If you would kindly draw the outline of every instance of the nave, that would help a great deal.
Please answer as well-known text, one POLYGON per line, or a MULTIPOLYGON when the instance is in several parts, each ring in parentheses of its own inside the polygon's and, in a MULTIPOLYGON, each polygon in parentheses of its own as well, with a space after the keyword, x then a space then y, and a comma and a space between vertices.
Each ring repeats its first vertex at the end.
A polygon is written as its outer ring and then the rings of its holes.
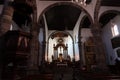
POLYGON ((89 71, 83 71, 78 68, 72 67, 59 67, 55 69, 54 72, 54 76, 53 80, 120 80, 120 75, 116 74, 112 74, 108 72, 103 72, 105 73, 101 72, 98 72, 94 71, 96 72, 91 71, 87 72, 89 71))
POLYGON ((46 66, 45 68, 45 65, 41 72, 35 75, 29 75, 24 79, 21 80, 120 80, 120 75, 116 74, 114 74, 107 72, 93 71, 95 72, 91 71, 88 71, 90 72, 81 70, 78 68, 72 67, 68 67, 62 66, 56 67, 46 66))
POLYGON ((0 16, 1 14, 0 23, 0 80, 98 80, 120 80, 120 22, 120 0, 0 0, 0 16), (74 63, 72 62, 77 61, 81 64, 76 66, 72 65, 68 66, 67 62, 74 63), (56 66, 53 64, 49 64, 52 62, 66 62, 56 66), (105 69, 106 67, 109 69, 107 73, 105 69), (83 68, 84 65, 84 70, 83 68))

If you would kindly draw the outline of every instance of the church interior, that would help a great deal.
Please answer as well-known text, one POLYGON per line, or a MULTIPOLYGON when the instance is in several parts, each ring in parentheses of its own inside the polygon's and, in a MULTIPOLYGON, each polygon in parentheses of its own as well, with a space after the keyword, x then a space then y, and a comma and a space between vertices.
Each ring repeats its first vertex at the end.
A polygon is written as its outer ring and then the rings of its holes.
POLYGON ((120 0, 0 0, 0 80, 98 80, 120 80, 120 0))

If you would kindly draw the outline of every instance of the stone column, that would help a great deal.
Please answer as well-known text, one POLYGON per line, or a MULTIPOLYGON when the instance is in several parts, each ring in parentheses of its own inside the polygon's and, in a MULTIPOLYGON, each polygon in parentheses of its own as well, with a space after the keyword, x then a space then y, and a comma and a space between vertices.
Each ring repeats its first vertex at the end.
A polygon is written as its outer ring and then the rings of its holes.
POLYGON ((96 64, 98 69, 100 69, 100 71, 104 71, 107 70, 106 62, 105 55, 106 54, 105 51, 104 45, 102 40, 101 31, 101 27, 98 20, 100 19, 98 18, 101 5, 101 1, 103 0, 97 0, 94 12, 94 21, 93 25, 92 30, 91 30, 94 37, 94 41, 96 46, 95 48, 96 52, 96 64))
POLYGON ((7 0, 3 1, 6 2, 4 4, 2 13, 0 17, 0 80, 1 80, 2 73, 4 65, 3 67, 3 58, 4 56, 3 57, 4 52, 4 48, 5 44, 3 35, 9 30, 10 30, 10 26, 12 22, 12 18, 14 10, 11 4, 12 4, 12 0, 7 0))
POLYGON ((30 2, 33 4, 31 5, 33 9, 33 15, 32 13, 33 17, 31 30, 32 40, 31 38, 31 43, 30 48, 31 46, 30 53, 29 64, 29 68, 31 72, 28 72, 28 74, 36 74, 38 70, 38 62, 39 60, 38 59, 39 55, 38 57, 39 49, 39 38, 38 40, 39 31, 37 23, 37 11, 36 4, 35 0, 32 1, 34 2, 30 2))
POLYGON ((47 63, 48 61, 48 57, 49 53, 48 55, 49 47, 49 41, 48 39, 47 46, 47 63))
POLYGON ((29 46, 31 46, 30 59, 31 60, 30 63, 30 67, 31 69, 35 69, 35 71, 38 67, 38 59, 39 47, 38 34, 38 32, 36 31, 32 31, 31 34, 32 34, 31 45, 29 46))
POLYGON ((46 63, 45 62, 45 54, 46 46, 46 42, 44 40, 42 43, 42 64, 46 63))
POLYGON ((103 71, 107 70, 106 61, 106 60, 105 57, 106 59, 105 54, 106 54, 105 51, 104 45, 102 39, 101 33, 101 29, 97 27, 100 25, 97 23, 95 23, 93 29, 92 28, 92 33, 94 38, 94 42, 96 46, 95 48, 96 58, 96 64, 99 71, 103 71))
POLYGON ((81 42, 80 38, 78 43, 79 51, 79 55, 81 67, 80 65, 81 68, 83 64, 82 57, 82 49, 81 42))
POLYGON ((82 46, 81 51, 83 63, 84 67, 86 65, 86 61, 85 58, 86 60, 85 55, 86 55, 85 52, 85 45, 84 44, 86 40, 86 37, 82 37, 81 40, 81 48, 82 46))
POLYGON ((75 61, 75 51, 74 42, 72 43, 73 47, 73 61, 75 61))
POLYGON ((83 41, 81 45, 82 46, 81 50, 82 48, 81 55, 82 53, 82 58, 83 66, 87 65, 86 64, 85 57, 84 46, 85 48, 83 41))
POLYGON ((11 26, 13 14, 14 10, 12 6, 12 0, 6 0, 4 5, 3 9, 0 20, 0 36, 1 36, 7 32, 9 29, 10 31, 10 26, 11 26))

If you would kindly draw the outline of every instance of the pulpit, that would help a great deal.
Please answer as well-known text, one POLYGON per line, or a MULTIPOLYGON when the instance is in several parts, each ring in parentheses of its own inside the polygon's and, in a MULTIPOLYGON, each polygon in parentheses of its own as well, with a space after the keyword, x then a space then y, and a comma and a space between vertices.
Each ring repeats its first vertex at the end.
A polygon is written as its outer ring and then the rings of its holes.
POLYGON ((6 80, 13 80, 22 79, 20 78, 25 77, 27 69, 28 69, 28 61, 30 54, 30 41, 31 37, 30 33, 19 31, 8 31, 5 35, 5 50, 4 59, 4 63, 3 78, 6 80))

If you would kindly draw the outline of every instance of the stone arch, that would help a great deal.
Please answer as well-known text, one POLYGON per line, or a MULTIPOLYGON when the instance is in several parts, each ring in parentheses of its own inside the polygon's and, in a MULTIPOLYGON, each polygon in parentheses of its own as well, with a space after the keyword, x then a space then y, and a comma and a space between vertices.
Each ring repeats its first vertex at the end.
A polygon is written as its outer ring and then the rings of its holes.
MULTIPOLYGON (((71 2, 59 2, 55 3, 46 7, 39 16, 38 20, 38 24, 40 20, 41 19, 43 14, 48 10, 53 7, 57 6, 58 5, 68 5, 73 6, 80 9, 85 12, 88 16, 92 16, 89 14, 89 12, 79 5, 71 2)), ((93 22, 92 17, 90 17, 90 18, 93 22)))
POLYGON ((98 16, 100 9, 101 5, 101 1, 103 0, 97 0, 94 12, 94 21, 98 21, 98 16))
POLYGON ((79 32, 78 30, 79 34, 78 32, 79 37, 79 41, 80 43, 81 35, 81 29, 82 27, 81 28, 83 21, 84 23, 84 20, 87 16, 90 22, 91 22, 90 27, 92 30, 93 22, 91 16, 85 15, 84 15, 81 20, 79 27, 79 32))
POLYGON ((69 32, 65 31, 55 31, 53 32, 49 35, 49 36, 47 40, 48 41, 51 36, 52 35, 56 33, 57 32, 61 32, 69 35, 72 39, 73 42, 74 40, 72 36, 69 32))
MULTIPOLYGON (((98 22, 99 20, 100 27, 101 27, 105 26, 101 23, 103 23, 101 20, 107 16, 109 16, 111 15, 112 19, 114 16, 120 15, 120 11, 114 10, 107 10, 103 12, 100 16, 98 22), (110 15, 108 15, 108 14, 109 14, 110 15)), ((111 19, 110 17, 108 18, 106 19, 108 20, 103 19, 105 20, 103 21, 107 21, 111 19)))
MULTIPOLYGON (((112 27, 112 23, 114 23, 114 20, 115 20, 115 24, 116 24, 116 20, 114 19, 118 15, 120 16, 120 11, 117 11, 117 10, 107 10, 105 11, 100 15, 100 17, 99 17, 99 22, 101 25, 100 26, 103 29, 103 35, 104 35, 104 30, 105 28, 108 28, 108 31, 105 31, 105 32, 108 32, 109 31, 109 33, 106 33, 108 35, 108 34, 111 35, 111 37, 106 36, 107 37, 107 41, 104 40, 104 43, 106 48, 105 48, 106 49, 106 62, 107 64, 112 64, 113 65, 115 62, 114 59, 113 60, 110 60, 111 54, 114 53, 113 48, 111 45, 106 45, 109 43, 111 44, 112 35, 113 33, 112 33, 112 29, 111 28, 112 27), (107 22, 105 22, 105 23, 107 23, 107 25, 106 24, 104 24, 104 21, 107 21, 107 22), (109 16, 112 16, 110 19, 109 16), (106 47, 110 46, 109 48, 106 47), (106 16, 108 16, 106 17, 106 16), (109 42, 107 43, 107 42, 109 42), (103 22, 102 21, 103 21, 103 22), (110 32, 111 32, 111 33, 110 32)), ((112 57, 113 57, 113 54, 112 57)), ((118 21, 118 20, 117 20, 118 21)))
MULTIPOLYGON (((80 30, 83 22, 84 22, 85 18, 87 18, 87 16, 90 22, 92 26, 93 24, 93 22, 91 18, 89 17, 91 16, 84 15, 82 18, 79 28, 80 30)), ((92 27, 91 25, 90 28, 92 27)))
POLYGON ((79 55, 81 59, 80 62, 81 63, 81 67, 85 65, 85 63, 82 59, 83 59, 82 50, 82 44, 81 40, 82 36, 81 38, 81 32, 82 24, 87 16, 88 18, 89 19, 91 24, 90 23, 90 28, 92 28, 93 22, 92 18, 90 18, 92 17, 88 15, 84 15, 81 20, 79 27, 78 35, 79 37, 78 41, 78 45, 80 49, 79 50, 79 55))
MULTIPOLYGON (((48 43, 50 38, 53 34, 54 34, 58 32, 61 32, 65 34, 69 35, 72 40, 73 52, 73 56, 75 59, 75 54, 74 45, 74 41, 73 37, 69 32, 65 31, 56 31, 52 32, 49 36, 47 40, 48 43)), ((59 46, 61 46, 65 49, 68 47, 64 45, 66 44, 57 44, 55 47, 56 50, 59 46)), ((47 56, 49 52, 48 53, 48 48, 47 51, 47 56)))
MULTIPOLYGON (((79 5, 75 3, 69 2, 59 2, 55 3, 46 7, 39 16, 38 21, 38 25, 40 25, 40 20, 41 20, 44 13, 51 8, 56 6, 59 5, 68 5, 73 6, 79 9, 87 14, 92 22, 93 22, 93 20, 90 14, 89 13, 89 12, 79 5)), ((74 39, 72 37, 73 43, 74 45, 74 39)), ((46 29, 44 27, 46 26, 43 26, 43 29, 46 29)), ((44 34, 45 36, 46 32, 46 30, 44 34)), ((73 53, 75 52, 74 50, 73 53)), ((73 49, 74 49, 74 48, 73 47, 73 49)))
POLYGON ((106 14, 113 13, 118 14, 116 15, 120 14, 120 11, 114 10, 107 10, 103 12, 100 16, 98 20, 100 20, 101 17, 106 14))

